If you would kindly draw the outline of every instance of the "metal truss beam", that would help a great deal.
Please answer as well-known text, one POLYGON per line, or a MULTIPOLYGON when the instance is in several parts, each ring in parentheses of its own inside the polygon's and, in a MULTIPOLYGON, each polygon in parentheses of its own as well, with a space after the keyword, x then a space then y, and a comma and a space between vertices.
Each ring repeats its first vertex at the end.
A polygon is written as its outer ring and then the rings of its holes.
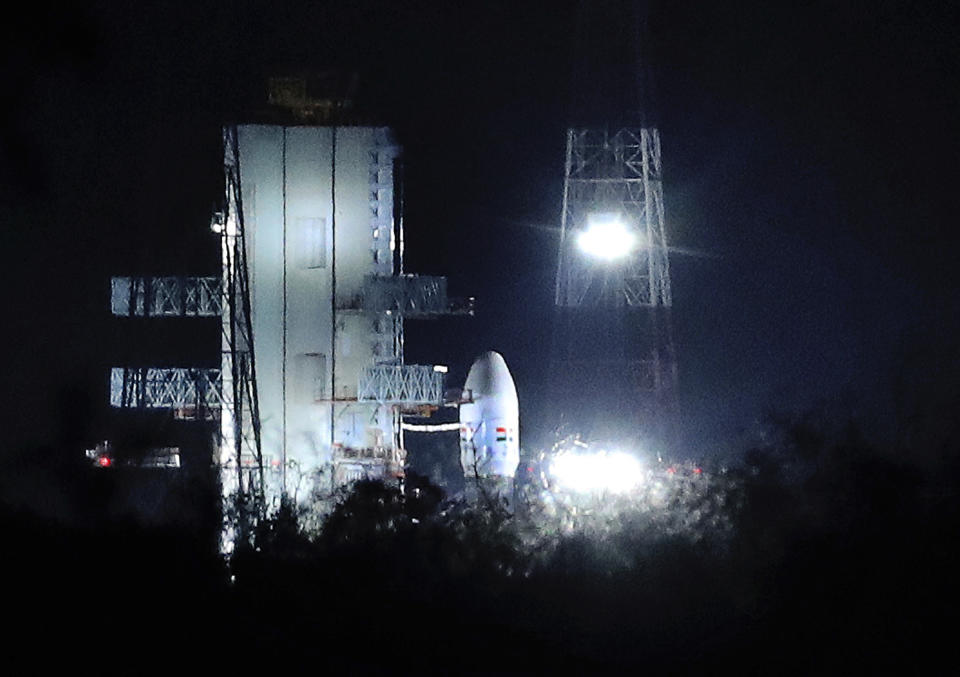
POLYGON ((376 402, 387 404, 427 404, 442 405, 444 392, 444 374, 430 365, 379 365, 362 369, 358 381, 358 401, 376 402))
POLYGON ((177 317, 181 316, 212 317, 220 316, 222 312, 221 291, 221 279, 214 277, 112 277, 111 282, 111 308, 113 315, 122 316, 177 317))
POLYGON ((186 418, 211 419, 218 417, 222 406, 221 389, 221 373, 219 369, 179 368, 140 368, 119 367, 111 369, 110 390, 110 402, 113 407, 147 409, 173 409, 186 418))

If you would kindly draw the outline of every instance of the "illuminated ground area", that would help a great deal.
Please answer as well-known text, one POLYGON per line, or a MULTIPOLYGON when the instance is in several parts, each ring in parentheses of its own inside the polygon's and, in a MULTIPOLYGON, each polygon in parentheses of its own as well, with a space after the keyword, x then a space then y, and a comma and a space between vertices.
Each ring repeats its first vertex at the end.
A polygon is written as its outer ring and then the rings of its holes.
MULTIPOLYGON (((610 459, 614 474, 591 477, 590 472, 579 472, 570 479, 567 474, 585 462, 581 460, 559 463, 560 480, 544 478, 521 485, 516 516, 534 540, 539 540, 581 534, 603 539, 618 533, 630 533, 635 537, 650 539, 678 537, 694 542, 706 540, 716 541, 728 537, 735 509, 737 479, 725 475, 711 476, 692 464, 645 469, 631 457, 627 459, 610 459)), ((553 472, 559 472, 555 462, 553 472)))

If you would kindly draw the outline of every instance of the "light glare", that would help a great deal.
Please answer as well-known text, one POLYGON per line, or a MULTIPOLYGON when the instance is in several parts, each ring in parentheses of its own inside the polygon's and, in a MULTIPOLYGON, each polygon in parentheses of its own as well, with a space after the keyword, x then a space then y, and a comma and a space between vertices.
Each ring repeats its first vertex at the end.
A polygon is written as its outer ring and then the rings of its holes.
POLYGON ((581 251, 591 256, 607 260, 613 260, 624 257, 633 249, 636 240, 635 236, 617 216, 607 216, 605 217, 596 217, 589 220, 587 228, 579 233, 577 243, 581 251))
POLYGON ((562 487, 578 492, 603 491, 621 493, 629 491, 641 483, 643 475, 643 469, 638 459, 630 454, 619 452, 600 452, 595 454, 573 453, 560 454, 551 459, 550 472, 555 481, 562 487))

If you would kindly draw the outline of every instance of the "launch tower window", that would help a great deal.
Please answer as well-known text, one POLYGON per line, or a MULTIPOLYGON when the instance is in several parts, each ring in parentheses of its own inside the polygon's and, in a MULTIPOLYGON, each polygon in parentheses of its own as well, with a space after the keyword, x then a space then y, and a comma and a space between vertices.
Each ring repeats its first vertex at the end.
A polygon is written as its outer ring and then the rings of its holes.
POLYGON ((313 401, 321 401, 325 399, 327 390, 326 388, 327 382, 326 355, 322 353, 305 353, 306 362, 304 372, 305 379, 310 391, 313 401))
POLYGON ((298 229, 302 234, 304 268, 326 268, 326 219, 321 217, 302 217, 298 220, 298 229))

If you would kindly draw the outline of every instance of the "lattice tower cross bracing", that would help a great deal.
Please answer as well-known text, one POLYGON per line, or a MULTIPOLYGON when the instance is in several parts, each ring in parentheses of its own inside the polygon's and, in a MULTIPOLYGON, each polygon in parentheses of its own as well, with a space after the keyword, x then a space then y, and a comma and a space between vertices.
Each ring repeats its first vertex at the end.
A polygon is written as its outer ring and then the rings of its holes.
MULTIPOLYGON (((220 231, 222 263, 222 327, 221 408, 219 459, 223 505, 232 507, 239 512, 231 527, 248 523, 239 513, 249 510, 262 514, 266 509, 266 482, 261 439, 261 429, 252 318, 247 238, 241 185, 239 140, 236 126, 227 126, 223 131, 225 209, 214 217, 214 227, 220 231), (253 498, 252 506, 245 503, 247 498, 253 498)), ((228 530, 223 535, 224 540, 232 542, 241 535, 228 530)), ((220 547, 229 547, 225 541, 220 547)))
POLYGON ((634 434, 662 436, 662 424, 675 410, 676 365, 669 314, 672 303, 667 240, 665 230, 660 139, 656 128, 622 128, 611 131, 606 129, 569 129, 567 135, 561 233, 555 291, 557 314, 551 372, 554 382, 551 390, 564 423, 585 434, 606 437, 634 434), (580 235, 598 215, 613 216, 628 229, 633 239, 632 247, 613 260, 592 257, 578 246, 580 235), (600 411, 594 415, 583 413, 594 406, 600 411))

